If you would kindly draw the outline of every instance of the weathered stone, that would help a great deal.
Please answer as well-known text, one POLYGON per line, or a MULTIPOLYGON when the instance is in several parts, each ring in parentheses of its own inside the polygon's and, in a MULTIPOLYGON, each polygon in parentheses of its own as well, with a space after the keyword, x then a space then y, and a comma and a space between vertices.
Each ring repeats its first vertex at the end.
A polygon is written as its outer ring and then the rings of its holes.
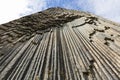
POLYGON ((82 12, 74 10, 70 10, 61 8, 57 7, 59 8, 50 8, 41 12, 26 16, 8 23, 0 25, 0 80, 120 80, 120 25, 89 13, 82 12))

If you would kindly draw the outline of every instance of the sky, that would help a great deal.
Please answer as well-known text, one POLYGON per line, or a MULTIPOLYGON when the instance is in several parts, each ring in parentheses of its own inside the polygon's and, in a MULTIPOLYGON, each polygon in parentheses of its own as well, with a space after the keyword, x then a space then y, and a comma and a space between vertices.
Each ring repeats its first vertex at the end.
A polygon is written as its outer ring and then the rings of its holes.
POLYGON ((91 12, 92 13, 103 17, 119 23, 120 23, 120 0, 0 0, 0 24, 2 24, 8 22, 12 20, 17 19, 23 16, 35 13, 46 9, 52 7, 61 7, 69 9, 73 9, 87 12, 91 12))

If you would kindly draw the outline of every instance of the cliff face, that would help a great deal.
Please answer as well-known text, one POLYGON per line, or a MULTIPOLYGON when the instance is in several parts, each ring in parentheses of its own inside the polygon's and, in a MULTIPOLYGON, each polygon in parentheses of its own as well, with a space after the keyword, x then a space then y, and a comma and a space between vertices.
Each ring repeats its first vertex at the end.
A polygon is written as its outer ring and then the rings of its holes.
POLYGON ((120 25, 105 19, 99 17, 92 14, 73 10, 69 10, 61 8, 49 8, 49 9, 27 16, 21 18, 10 22, 5 24, 0 25, 0 80, 40 80, 80 80, 78 79, 85 80, 119 80, 120 78, 120 25))

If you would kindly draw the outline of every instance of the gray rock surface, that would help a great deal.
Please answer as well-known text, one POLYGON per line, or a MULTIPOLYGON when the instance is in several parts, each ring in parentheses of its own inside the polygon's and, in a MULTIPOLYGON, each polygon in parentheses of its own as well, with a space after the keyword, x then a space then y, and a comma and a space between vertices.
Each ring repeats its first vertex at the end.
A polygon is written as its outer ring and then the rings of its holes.
POLYGON ((61 8, 57 7, 59 8, 50 8, 41 12, 26 16, 8 23, 0 25, 0 80, 120 80, 120 25, 116 23, 92 14, 78 11, 74 10, 70 10, 61 8))

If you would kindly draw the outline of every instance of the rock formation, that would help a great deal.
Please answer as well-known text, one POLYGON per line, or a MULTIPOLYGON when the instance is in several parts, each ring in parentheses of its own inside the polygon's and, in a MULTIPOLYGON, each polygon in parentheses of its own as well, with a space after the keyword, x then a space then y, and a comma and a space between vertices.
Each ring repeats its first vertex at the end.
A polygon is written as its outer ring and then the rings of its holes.
POLYGON ((120 80, 120 24, 113 22, 92 14, 84 12, 74 10, 70 10, 61 8, 49 8, 49 9, 30 15, 21 18, 4 24, 0 25, 0 80, 120 80))

